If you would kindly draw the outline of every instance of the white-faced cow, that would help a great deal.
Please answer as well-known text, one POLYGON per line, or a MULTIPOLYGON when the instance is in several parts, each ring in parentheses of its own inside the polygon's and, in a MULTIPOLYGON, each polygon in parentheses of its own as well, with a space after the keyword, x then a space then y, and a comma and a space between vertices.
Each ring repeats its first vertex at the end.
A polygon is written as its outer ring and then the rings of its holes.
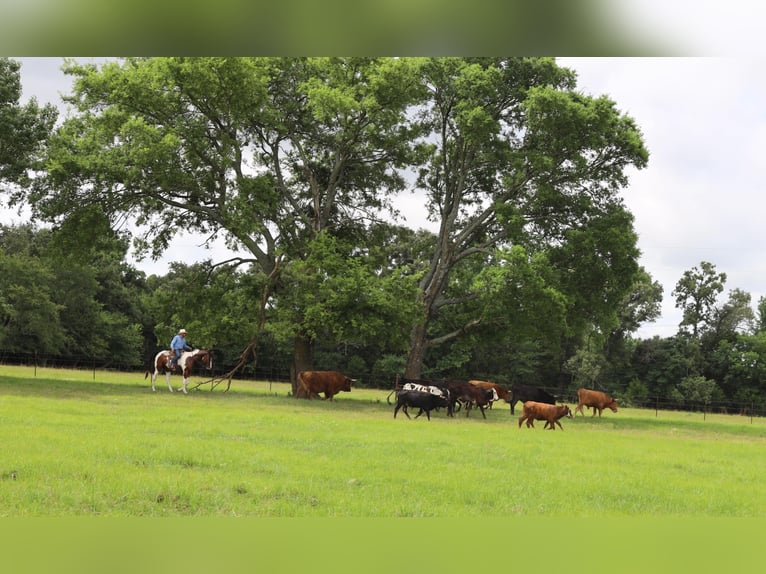
POLYGON ((493 392, 493 397, 488 405, 491 409, 493 402, 502 399, 509 403, 511 402, 512 398, 511 392, 500 385, 494 382, 474 380, 470 380, 469 383, 484 389, 491 389, 493 392))
POLYGON ((567 405, 554 405, 532 401, 528 401, 523 404, 523 413, 518 422, 519 429, 521 428, 522 422, 526 421, 527 428, 534 428, 533 420, 546 420, 544 428, 550 426, 550 430, 555 430, 556 423, 563 430, 560 419, 564 417, 571 418, 573 417, 571 410, 567 405))
POLYGON ((604 408, 610 408, 615 414, 618 410, 617 400, 613 398, 604 392, 582 388, 577 390, 578 398, 578 404, 574 412, 575 416, 578 411, 584 416, 582 406, 593 407, 593 412, 592 416, 595 416, 597 411, 600 418, 604 408))
POLYGON ((515 405, 518 402, 524 403, 528 401, 532 401, 550 404, 556 404, 556 397, 555 397, 543 389, 533 386, 521 384, 514 384, 511 388, 510 412, 513 416, 515 405))
POLYGON ((304 398, 311 399, 313 395, 318 395, 324 393, 324 400, 333 400, 333 397, 340 392, 350 392, 352 383, 357 381, 348 377, 337 371, 302 371, 297 374, 298 388, 295 398, 304 398))

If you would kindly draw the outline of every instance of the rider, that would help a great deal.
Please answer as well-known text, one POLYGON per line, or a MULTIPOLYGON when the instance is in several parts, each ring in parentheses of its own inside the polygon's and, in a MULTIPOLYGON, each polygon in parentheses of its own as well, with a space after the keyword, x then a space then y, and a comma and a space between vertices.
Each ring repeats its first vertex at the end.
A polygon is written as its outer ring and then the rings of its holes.
POLYGON ((187 333, 183 328, 179 330, 178 334, 174 336, 170 344, 171 351, 173 352, 173 356, 169 365, 170 370, 175 368, 183 350, 190 351, 193 349, 187 343, 185 338, 187 333))

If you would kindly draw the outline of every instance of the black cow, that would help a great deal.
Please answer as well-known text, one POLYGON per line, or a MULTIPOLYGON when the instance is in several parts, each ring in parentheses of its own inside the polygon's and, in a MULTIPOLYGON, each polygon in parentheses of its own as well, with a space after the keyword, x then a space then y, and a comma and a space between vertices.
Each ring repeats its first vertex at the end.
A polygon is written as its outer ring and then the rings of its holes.
POLYGON ((402 406, 407 417, 411 418, 407 411, 408 406, 418 408, 421 410, 415 418, 419 417, 424 411, 430 422, 430 411, 436 408, 449 405, 448 393, 437 395, 432 393, 413 390, 402 390, 397 393, 396 406, 394 410, 394 419, 402 406))
POLYGON ((438 380, 397 378, 394 387, 387 397, 387 403, 391 406, 390 396, 403 390, 419 390, 425 392, 429 392, 437 394, 446 394, 448 390, 448 384, 444 381, 438 380))
POLYGON ((514 384, 511 388, 510 412, 514 415, 514 407, 517 402, 522 402, 533 401, 543 403, 552 404, 556 404, 556 398, 552 395, 544 390, 534 386, 519 384, 514 384))

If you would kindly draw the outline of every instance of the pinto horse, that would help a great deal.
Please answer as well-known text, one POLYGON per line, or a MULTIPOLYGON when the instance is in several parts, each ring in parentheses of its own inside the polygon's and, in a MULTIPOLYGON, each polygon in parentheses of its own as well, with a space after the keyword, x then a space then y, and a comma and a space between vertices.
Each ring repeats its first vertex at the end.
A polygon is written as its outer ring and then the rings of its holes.
MULTIPOLYGON (((194 365, 198 360, 208 370, 212 369, 212 355, 209 350, 201 349, 195 349, 191 351, 182 351, 181 355, 175 367, 181 369, 183 376, 183 384, 178 390, 187 393, 187 387, 190 373, 194 365)), ((155 382, 160 372, 164 372, 169 390, 173 393, 173 389, 170 383, 170 376, 173 369, 169 366, 172 356, 172 351, 165 350, 159 352, 155 357, 153 363, 153 373, 149 370, 146 371, 145 380, 151 372, 152 378, 151 377, 152 390, 155 391, 155 382)))

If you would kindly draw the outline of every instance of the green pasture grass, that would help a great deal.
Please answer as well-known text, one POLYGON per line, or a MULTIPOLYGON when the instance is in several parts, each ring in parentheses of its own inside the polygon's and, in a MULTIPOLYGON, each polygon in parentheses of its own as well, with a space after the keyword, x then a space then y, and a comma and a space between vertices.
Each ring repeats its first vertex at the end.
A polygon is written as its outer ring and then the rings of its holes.
POLYGON ((289 384, 234 380, 228 392, 203 386, 187 395, 169 392, 162 377, 155 393, 142 373, 117 373, 0 366, 0 517, 110 516, 115 517, 340 517, 357 518, 435 517, 446 518, 493 517, 766 517, 766 420, 739 416, 629 409, 561 421, 565 431, 519 428, 506 403, 497 403, 484 420, 478 411, 450 419, 443 410, 411 421, 400 412, 395 420, 384 390, 357 389, 339 394, 333 402, 297 400, 289 395, 289 384))

